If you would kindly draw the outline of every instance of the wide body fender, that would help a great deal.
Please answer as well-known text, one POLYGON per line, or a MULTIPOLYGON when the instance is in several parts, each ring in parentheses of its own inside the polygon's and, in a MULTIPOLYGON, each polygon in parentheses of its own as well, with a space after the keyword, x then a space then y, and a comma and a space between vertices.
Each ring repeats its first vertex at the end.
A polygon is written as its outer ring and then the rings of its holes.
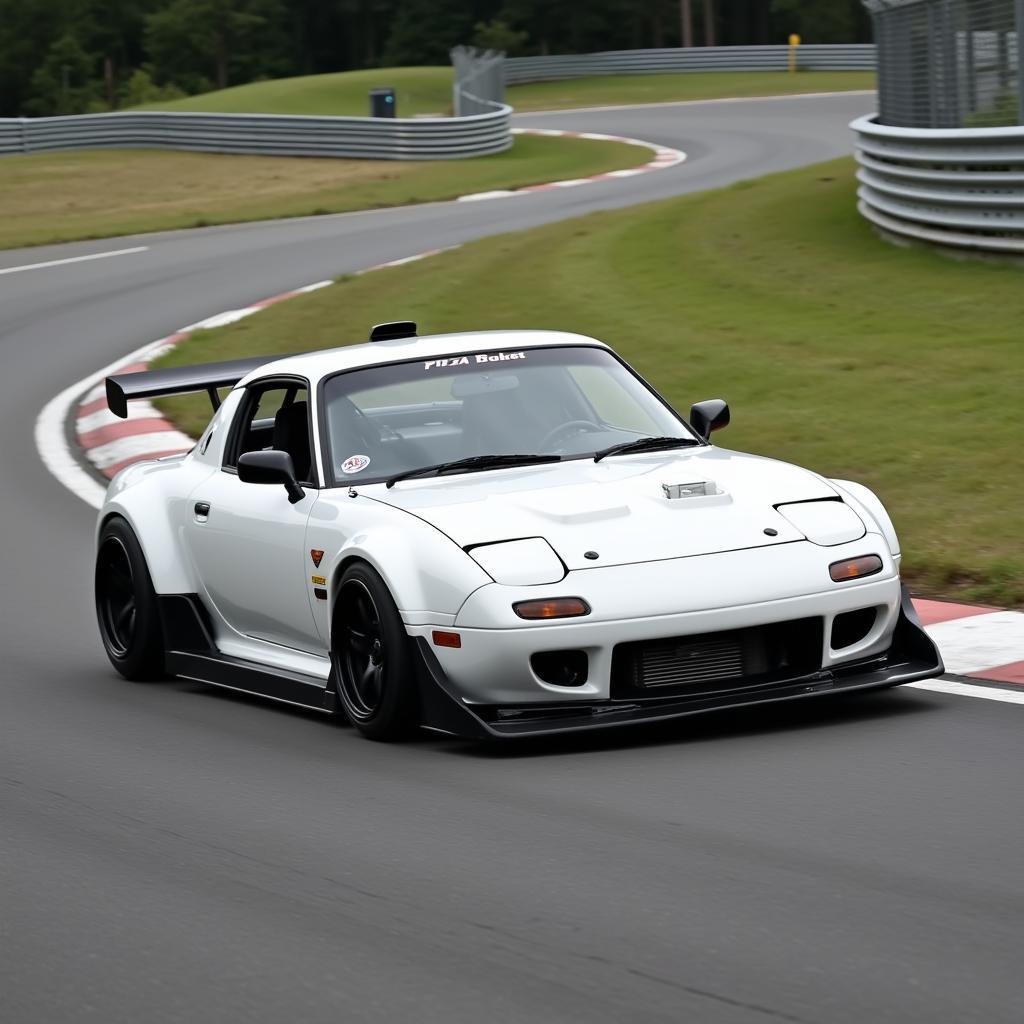
POLYGON ((132 466, 118 474, 111 483, 97 521, 97 538, 105 522, 113 515, 121 516, 130 524, 143 550, 156 594, 176 594, 197 593, 200 588, 182 536, 183 525, 187 520, 188 494, 214 470, 186 455, 156 461, 149 461, 132 466))
POLYGON ((327 582, 329 611, 333 609, 341 576, 354 559, 365 561, 381 575, 407 625, 451 624, 470 594, 494 580, 448 536, 415 515, 360 495, 354 498, 329 497, 321 497, 312 510, 307 526, 307 547, 325 552, 318 572, 327 582))

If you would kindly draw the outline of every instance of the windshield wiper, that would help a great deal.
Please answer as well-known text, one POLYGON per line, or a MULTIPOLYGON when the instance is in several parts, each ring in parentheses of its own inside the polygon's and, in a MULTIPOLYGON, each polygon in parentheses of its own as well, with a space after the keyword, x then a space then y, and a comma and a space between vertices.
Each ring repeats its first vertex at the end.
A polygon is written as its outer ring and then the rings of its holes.
POLYGON ((390 489, 398 481, 419 477, 451 473, 480 471, 488 469, 557 462, 561 461, 561 457, 557 455, 523 454, 493 454, 467 457, 404 471, 389 478, 385 484, 390 489))
POLYGON ((598 462, 608 456, 628 453, 654 451, 685 447, 698 446, 700 442, 691 438, 661 436, 640 438, 610 446, 595 453, 593 461, 598 462))

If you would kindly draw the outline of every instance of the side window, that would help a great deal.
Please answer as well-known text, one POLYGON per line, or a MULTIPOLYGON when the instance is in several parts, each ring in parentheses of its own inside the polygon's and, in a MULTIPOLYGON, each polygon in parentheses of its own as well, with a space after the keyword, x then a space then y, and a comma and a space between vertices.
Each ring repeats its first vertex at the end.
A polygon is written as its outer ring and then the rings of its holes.
POLYGON ((296 382, 282 382, 270 384, 250 386, 238 412, 238 419, 232 433, 232 441, 225 453, 224 468, 233 468, 241 454, 253 451, 277 449, 286 452, 291 456, 298 481, 315 486, 311 445, 310 416, 307 386, 296 382))

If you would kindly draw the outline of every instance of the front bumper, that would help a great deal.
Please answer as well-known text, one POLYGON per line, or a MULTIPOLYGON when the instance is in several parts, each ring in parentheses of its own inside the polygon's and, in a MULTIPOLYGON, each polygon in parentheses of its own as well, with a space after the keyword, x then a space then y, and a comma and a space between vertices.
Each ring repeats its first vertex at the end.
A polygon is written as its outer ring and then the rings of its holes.
POLYGON ((753 683, 740 679, 732 689, 710 692, 696 683, 684 694, 628 699, 580 699, 534 703, 484 704, 467 701, 448 678, 425 638, 417 638, 422 725, 429 729, 470 738, 522 738, 668 720, 707 711, 888 687, 941 675, 945 668, 937 649, 922 627, 904 587, 896 622, 886 651, 800 676, 753 683))

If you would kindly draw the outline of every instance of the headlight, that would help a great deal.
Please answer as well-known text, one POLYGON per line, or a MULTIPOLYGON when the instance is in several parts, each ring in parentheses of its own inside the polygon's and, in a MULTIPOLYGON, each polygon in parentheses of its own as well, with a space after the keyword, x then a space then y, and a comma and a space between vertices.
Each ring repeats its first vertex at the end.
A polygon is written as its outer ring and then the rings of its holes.
POLYGON ((803 534, 812 543, 822 546, 832 546, 859 539, 866 534, 865 525, 852 508, 839 500, 816 500, 803 502, 776 505, 778 512, 803 534))
POLYGON ((497 583, 512 586, 532 586, 559 582, 566 576, 566 569, 560 558, 545 539, 537 537, 472 546, 468 553, 497 583))

